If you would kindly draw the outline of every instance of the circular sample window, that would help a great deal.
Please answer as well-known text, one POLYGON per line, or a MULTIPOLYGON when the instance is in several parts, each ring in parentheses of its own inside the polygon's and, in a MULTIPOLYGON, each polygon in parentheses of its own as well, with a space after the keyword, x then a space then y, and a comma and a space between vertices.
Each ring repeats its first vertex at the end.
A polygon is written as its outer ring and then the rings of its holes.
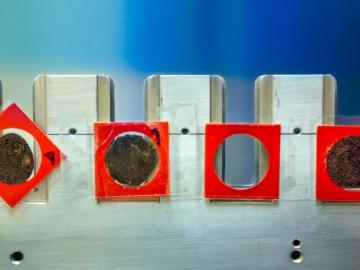
POLYGON ((34 156, 32 151, 26 141, 20 136, 14 133, 8 133, 0 137, 0 182, 11 185, 24 183, 31 175, 34 169, 34 156))
POLYGON ((159 161, 159 157, 157 147, 151 140, 150 138, 143 134, 133 132, 135 133, 124 133, 114 139, 107 149, 105 157, 106 166, 111 177, 120 184, 128 186, 140 186, 148 182, 154 175, 157 169, 159 161))
POLYGON ((268 168, 268 155, 264 145, 254 137, 243 134, 235 134, 225 139, 217 150, 214 162, 214 166, 218 177, 223 180, 224 183, 234 188, 242 189, 254 186, 260 182, 264 177, 268 168))
POLYGON ((330 176, 335 183, 340 186, 344 188, 360 188, 360 136, 350 136, 336 142, 331 148, 328 153, 326 163, 327 170, 330 176))

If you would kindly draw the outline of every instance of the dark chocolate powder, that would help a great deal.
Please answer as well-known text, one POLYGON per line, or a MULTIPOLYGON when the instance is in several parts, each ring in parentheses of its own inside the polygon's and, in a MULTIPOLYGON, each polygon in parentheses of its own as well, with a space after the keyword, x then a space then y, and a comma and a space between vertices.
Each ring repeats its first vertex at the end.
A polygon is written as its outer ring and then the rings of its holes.
POLYGON ((126 135, 118 136, 110 145, 106 153, 105 160, 107 168, 112 178, 121 184, 131 186, 139 186, 150 180, 157 166, 159 157, 158 158, 157 148, 151 140, 145 136, 134 134, 128 134, 126 135))
POLYGON ((331 148, 328 153, 327 156, 326 164, 328 172, 333 181, 338 185, 345 188, 360 188, 360 136, 350 136, 336 142, 331 148))
POLYGON ((20 184, 26 181, 31 175, 34 168, 34 157, 32 152, 26 141, 20 136, 16 134, 10 133, 0 137, 0 182, 12 185, 15 184, 20 184))

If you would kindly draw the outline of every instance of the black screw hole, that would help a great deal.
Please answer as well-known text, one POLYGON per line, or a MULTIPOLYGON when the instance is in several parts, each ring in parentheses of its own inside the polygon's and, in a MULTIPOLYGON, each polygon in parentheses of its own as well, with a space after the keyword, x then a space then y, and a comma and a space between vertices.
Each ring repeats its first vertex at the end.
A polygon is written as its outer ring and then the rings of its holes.
POLYGON ((297 127, 296 126, 293 130, 293 133, 296 134, 300 134, 301 132, 301 128, 297 127))
POLYGON ((187 128, 183 128, 182 127, 181 132, 183 135, 187 135, 189 133, 189 129, 187 128))
POLYGON ((292 243, 295 248, 299 248, 301 245, 301 241, 297 239, 294 239, 292 243))
POLYGON ((12 264, 17 265, 18 265, 23 261, 24 257, 23 253, 20 251, 16 251, 14 252, 10 255, 10 259, 12 263, 12 264))
POLYGON ((68 132, 70 135, 75 135, 77 132, 76 128, 70 128, 68 132))
POLYGON ((38 192, 39 190, 38 186, 37 188, 36 186, 33 190, 33 192, 38 192))
POLYGON ((302 262, 304 257, 303 254, 300 250, 293 250, 290 255, 291 258, 294 263, 300 263, 302 262))

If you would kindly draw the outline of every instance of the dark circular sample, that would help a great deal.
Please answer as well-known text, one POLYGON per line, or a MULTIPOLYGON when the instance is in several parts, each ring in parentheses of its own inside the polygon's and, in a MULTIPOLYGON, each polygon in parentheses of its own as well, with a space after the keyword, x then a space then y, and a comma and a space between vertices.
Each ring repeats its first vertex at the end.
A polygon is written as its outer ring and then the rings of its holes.
POLYGON ((20 184, 26 181, 31 175, 33 171, 34 167, 34 157, 32 152, 26 141, 20 136, 16 134, 10 133, 0 137, 0 182, 12 185, 13 184, 20 184))
POLYGON ((340 186, 346 188, 360 188, 360 136, 350 136, 340 140, 333 145, 330 150, 327 154, 326 164, 327 170, 330 176, 335 183, 340 186))
POLYGON ((124 135, 119 136, 112 142, 107 150, 105 157, 106 166, 112 178, 121 184, 129 186, 139 186, 144 184, 150 180, 157 167, 159 159, 156 145, 147 137, 144 135, 133 133, 129 133, 124 135))

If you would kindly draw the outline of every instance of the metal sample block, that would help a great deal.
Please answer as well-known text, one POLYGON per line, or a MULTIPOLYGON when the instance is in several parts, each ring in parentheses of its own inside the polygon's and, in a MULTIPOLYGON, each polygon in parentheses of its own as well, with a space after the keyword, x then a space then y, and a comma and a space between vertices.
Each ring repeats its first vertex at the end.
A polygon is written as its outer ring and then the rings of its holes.
POLYGON ((199 75, 185 75, 181 76, 173 75, 162 75, 158 76, 151 76, 146 80, 145 91, 145 103, 146 121, 168 121, 170 133, 170 176, 171 182, 170 195, 176 198, 188 197, 193 198, 203 198, 204 160, 204 139, 205 123, 214 122, 222 123, 224 116, 224 84, 222 79, 217 76, 199 75))
POLYGON ((336 83, 333 77, 329 75, 265 75, 258 78, 255 85, 255 93, 256 99, 255 110, 256 121, 259 123, 276 123, 281 124, 281 181, 280 198, 287 200, 315 200, 315 141, 317 125, 326 124, 334 124, 335 114, 336 83))

